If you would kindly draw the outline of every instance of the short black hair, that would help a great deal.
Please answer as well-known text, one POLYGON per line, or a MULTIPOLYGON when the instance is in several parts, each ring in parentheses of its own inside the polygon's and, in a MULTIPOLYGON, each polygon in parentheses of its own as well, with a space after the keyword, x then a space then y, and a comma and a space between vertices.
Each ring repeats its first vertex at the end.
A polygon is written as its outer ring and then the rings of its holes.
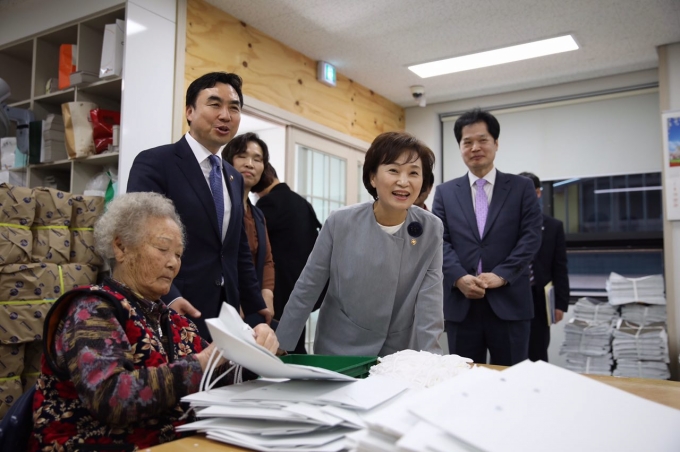
POLYGON ((521 176, 531 179, 534 184, 535 189, 540 189, 541 187, 541 182, 539 178, 534 174, 530 172, 523 172, 518 174, 521 176))
POLYGON ((250 190, 255 193, 259 193, 271 185, 276 180, 278 180, 278 176, 273 166, 269 162, 265 167, 262 177, 261 182, 264 178, 267 182, 266 184, 258 183, 250 190))
POLYGON ((462 138, 462 129, 467 126, 481 122, 485 123, 488 131, 496 142, 500 134, 500 125, 497 119, 489 112, 477 108, 463 113, 456 121, 454 125, 454 134, 459 145, 462 138))
MULTIPOLYGON (((232 86, 238 95, 241 109, 243 106, 243 101, 242 86, 243 82, 240 76, 234 73, 218 72, 211 72, 199 77, 190 84, 187 90, 186 95, 185 107, 196 107, 196 100, 200 92, 205 89, 212 88, 218 83, 228 84, 232 86)), ((190 126, 190 121, 187 121, 190 126)))
POLYGON ((433 168, 435 160, 434 153, 423 143, 412 135, 404 132, 387 132, 380 135, 373 141, 366 154, 363 169, 363 182, 366 189, 373 198, 377 199, 377 189, 371 185, 371 178, 377 171, 380 165, 393 163, 405 152, 411 152, 410 161, 412 162, 420 158, 422 163, 423 173, 423 183, 419 194, 424 193, 427 189, 425 181, 429 181, 433 176, 433 168))
POLYGON ((424 178, 423 184, 424 184, 426 189, 431 189, 429 188, 433 187, 435 180, 434 173, 431 173, 430 176, 429 180, 425 180, 424 178))
MULTIPOLYGON (((266 169, 269 163, 269 152, 266 144, 257 134, 250 132, 246 133, 235 137, 225 146, 222 152, 222 158, 229 163, 233 165, 233 160, 235 156, 245 153, 247 149, 248 143, 253 142, 257 143, 262 148, 264 169, 266 169)), ((260 179, 256 185, 250 189, 251 191, 257 193, 271 184, 272 180, 267 178, 267 172, 263 171, 260 179)))

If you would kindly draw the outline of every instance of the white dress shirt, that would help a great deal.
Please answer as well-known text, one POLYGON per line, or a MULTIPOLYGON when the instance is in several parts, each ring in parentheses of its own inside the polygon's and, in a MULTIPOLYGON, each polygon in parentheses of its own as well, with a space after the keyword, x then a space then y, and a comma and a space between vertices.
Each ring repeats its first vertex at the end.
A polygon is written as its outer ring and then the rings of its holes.
MULTIPOLYGON (((487 196, 488 204, 490 206, 492 199, 493 189, 495 182, 497 171, 494 166, 483 178, 487 181, 483 188, 487 196)), ((476 181, 481 178, 476 176, 470 172, 468 172, 468 175, 471 187, 471 194, 472 198, 473 208, 476 213, 476 190, 477 192, 476 181)))
MULTIPOLYGON (((185 137, 197 160, 205 177, 206 182, 210 189, 210 182, 209 177, 212 169, 212 165, 209 158, 212 153, 206 148, 193 138, 188 131, 185 136, 185 137)), ((222 176, 222 187, 223 191, 224 207, 222 229, 222 242, 225 239, 231 213, 232 205, 228 190, 227 190, 225 178, 225 174, 222 170, 223 161, 219 154, 220 169, 222 176)))

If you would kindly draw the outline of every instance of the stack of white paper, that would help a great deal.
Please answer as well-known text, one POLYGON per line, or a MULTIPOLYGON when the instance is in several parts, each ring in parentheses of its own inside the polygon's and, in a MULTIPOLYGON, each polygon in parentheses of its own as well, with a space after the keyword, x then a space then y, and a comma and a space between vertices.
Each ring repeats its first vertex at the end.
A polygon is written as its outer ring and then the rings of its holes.
POLYGON ((647 325, 639 325, 626 321, 621 320, 614 331, 613 352, 616 363, 615 376, 663 379, 669 379, 670 375, 668 367, 669 359, 668 338, 664 323, 654 323, 647 325))
POLYGON ((662 275, 653 275, 640 278, 627 278, 612 272, 606 284, 606 288, 609 299, 609 303, 616 305, 638 302, 657 305, 665 305, 666 301, 664 293, 664 280, 662 275))
POLYGON ((43 122, 42 141, 40 162, 51 162, 68 158, 65 145, 64 124, 62 115, 48 114, 46 119, 43 122))
POLYGON ((680 411, 654 403, 596 381, 546 363, 526 361, 502 372, 485 369, 475 369, 433 388, 405 394, 366 417, 368 429, 349 435, 355 449, 361 451, 459 451, 514 452, 594 450, 640 450, 657 452, 676 451, 680 441, 680 411), (569 425, 572 434, 555 437, 554 425, 569 425))
POLYGON ((581 373, 593 373, 603 375, 611 375, 611 367, 607 368, 607 364, 611 365, 611 343, 613 328, 613 321, 599 322, 588 322, 572 318, 565 327, 565 338, 559 354, 566 354, 567 369, 581 373))
POLYGON ((667 317, 666 306, 658 305, 649 305, 637 303, 632 303, 621 306, 621 318, 626 321, 639 325, 645 325, 655 323, 666 322, 667 317))
POLYGON ((608 303, 599 301, 591 298, 584 297, 579 299, 572 308, 573 318, 593 324, 602 323, 611 323, 618 315, 617 308, 608 303))
POLYGON ((224 304, 219 318, 206 320, 216 346, 226 358, 268 378, 201 392, 184 397, 181 401, 191 403, 201 421, 178 427, 178 431, 198 431, 206 433, 208 438, 260 451, 303 451, 307 450, 335 452, 344 448, 346 434, 366 426, 359 413, 366 413, 407 390, 407 383, 381 376, 360 380, 323 369, 285 364, 265 349, 255 343, 251 331, 232 307, 224 304))

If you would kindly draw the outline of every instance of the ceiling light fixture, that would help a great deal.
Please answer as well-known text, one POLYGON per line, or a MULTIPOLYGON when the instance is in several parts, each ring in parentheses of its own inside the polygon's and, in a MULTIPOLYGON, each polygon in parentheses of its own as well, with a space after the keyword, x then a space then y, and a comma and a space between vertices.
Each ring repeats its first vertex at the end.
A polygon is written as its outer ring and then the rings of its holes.
POLYGON ((533 42, 452 58, 410 66, 407 68, 422 78, 427 78, 435 76, 458 72, 507 63, 575 50, 579 48, 573 37, 569 35, 533 42))

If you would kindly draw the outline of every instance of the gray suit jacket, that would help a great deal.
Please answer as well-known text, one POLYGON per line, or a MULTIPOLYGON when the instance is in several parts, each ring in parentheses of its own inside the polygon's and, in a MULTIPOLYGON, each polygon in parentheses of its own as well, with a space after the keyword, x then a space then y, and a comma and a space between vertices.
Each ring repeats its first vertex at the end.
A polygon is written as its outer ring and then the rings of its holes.
POLYGON ((375 220, 371 201, 336 210, 331 213, 321 231, 314 248, 286 306, 276 333, 283 350, 293 350, 307 319, 325 284, 330 279, 328 290, 319 313, 314 350, 316 354, 371 356, 384 356, 401 350, 410 349, 441 353, 438 339, 443 330, 443 286, 442 261, 443 225, 435 215, 416 207, 409 208, 405 223, 397 233, 391 235, 383 231, 375 220), (409 234, 407 227, 415 221, 422 226, 422 235, 414 237, 409 234))

